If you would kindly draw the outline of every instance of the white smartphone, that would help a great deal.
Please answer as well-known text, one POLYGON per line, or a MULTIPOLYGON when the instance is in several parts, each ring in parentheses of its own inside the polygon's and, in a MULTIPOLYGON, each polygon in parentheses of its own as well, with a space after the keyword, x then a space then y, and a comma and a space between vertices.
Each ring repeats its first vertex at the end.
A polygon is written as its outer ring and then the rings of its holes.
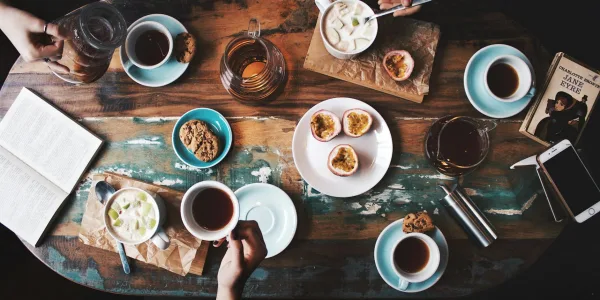
POLYGON ((538 156, 538 162, 540 166, 544 171, 560 197, 567 211, 577 222, 581 223, 600 211, 600 190, 574 148, 568 140, 563 140, 538 156))

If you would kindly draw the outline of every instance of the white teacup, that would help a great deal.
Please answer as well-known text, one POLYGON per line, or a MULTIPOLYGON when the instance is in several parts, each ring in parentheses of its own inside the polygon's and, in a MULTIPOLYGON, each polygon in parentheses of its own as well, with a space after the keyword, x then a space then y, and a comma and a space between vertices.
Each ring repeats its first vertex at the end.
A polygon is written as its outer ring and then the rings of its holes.
POLYGON ((391 261, 393 264, 393 270, 400 279, 398 285, 400 290, 406 290, 410 283, 416 283, 424 281, 428 279, 434 275, 438 268, 440 263, 440 253, 439 248, 435 241, 430 237, 422 233, 410 233, 403 236, 394 247, 391 253, 391 261), (394 254, 397 247, 401 247, 401 243, 408 238, 417 238, 424 242, 427 246, 429 253, 429 258, 425 266, 419 271, 414 273, 406 272, 396 265, 394 254))
MULTIPOLYGON (((325 19, 328 13, 334 6, 337 3, 343 2, 350 3, 361 2, 357 0, 339 0, 332 3, 328 0, 314 0, 317 6, 321 13, 321 18, 319 23, 321 35, 324 44, 327 51, 333 56, 339 59, 349 59, 353 58, 367 49, 373 44, 375 38, 371 39, 367 47, 360 49, 352 51, 344 52, 337 49, 329 43, 325 35, 325 19)), ((368 5, 364 4, 364 8, 368 10, 369 16, 375 14, 374 12, 368 5)), ((370 22, 374 22, 375 28, 375 37, 378 31, 378 26, 377 19, 375 19, 370 22)))
POLYGON ((511 55, 503 55, 498 57, 488 64, 483 75, 484 79, 485 88, 487 91, 495 100, 503 102, 513 102, 523 98, 527 95, 532 95, 536 92, 533 86, 533 82, 532 73, 528 65, 521 58, 511 55), (488 84, 488 73, 491 67, 497 64, 502 64, 500 63, 509 65, 516 71, 518 78, 518 86, 514 93, 507 97, 499 97, 492 92, 488 84))
POLYGON ((138 24, 129 30, 126 38, 124 48, 129 59, 125 64, 124 68, 127 69, 131 67, 130 63, 140 68, 145 69, 154 69, 160 67, 170 59, 173 49, 173 39, 168 29, 163 25, 157 22, 153 21, 146 21, 138 24), (169 43, 169 47, 168 52, 164 59, 158 63, 153 65, 149 65, 145 64, 139 60, 137 56, 135 51, 136 43, 139 37, 144 33, 151 30, 156 30, 164 34, 167 38, 169 43))
POLYGON ((186 191, 181 204, 181 214, 184 225, 191 234, 200 239, 207 241, 215 241, 226 237, 237 225, 239 218, 239 202, 233 191, 228 187, 222 183, 215 181, 202 181, 194 185, 186 191), (209 188, 213 188, 221 190, 225 192, 233 203, 233 214, 228 224, 222 228, 214 231, 203 228, 194 220, 192 208, 193 207, 193 203, 198 193, 209 188))
POLYGON ((166 208, 162 199, 158 195, 155 197, 151 194, 141 189, 133 187, 127 187, 119 190, 110 197, 104 208, 104 220, 107 231, 114 239, 123 244, 135 245, 150 240, 161 250, 166 250, 170 244, 170 239, 164 231, 162 227, 166 220, 167 215, 166 208), (111 220, 108 213, 115 199, 121 194, 127 191, 132 191, 146 193, 146 201, 152 205, 156 214, 157 224, 152 230, 147 232, 140 240, 126 240, 122 238, 116 233, 111 224, 111 220))

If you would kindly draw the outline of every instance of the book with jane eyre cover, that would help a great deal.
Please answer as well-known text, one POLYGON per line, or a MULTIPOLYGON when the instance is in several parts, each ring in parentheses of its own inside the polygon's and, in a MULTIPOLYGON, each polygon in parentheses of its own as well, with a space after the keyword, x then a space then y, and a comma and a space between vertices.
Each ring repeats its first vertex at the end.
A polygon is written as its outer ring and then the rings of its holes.
POLYGON ((534 102, 518 131, 547 147, 564 139, 568 139, 572 144, 576 144, 587 123, 589 117, 598 99, 600 92, 600 72, 581 63, 559 51, 555 57, 549 69, 544 84, 538 92, 534 102))

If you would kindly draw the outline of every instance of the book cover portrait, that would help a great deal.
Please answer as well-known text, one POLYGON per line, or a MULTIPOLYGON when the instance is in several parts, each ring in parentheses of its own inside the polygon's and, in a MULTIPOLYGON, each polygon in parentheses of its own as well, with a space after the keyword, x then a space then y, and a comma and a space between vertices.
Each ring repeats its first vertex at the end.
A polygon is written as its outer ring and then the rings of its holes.
POLYGON ((526 132, 547 143, 554 144, 566 138, 574 144, 582 131, 598 97, 600 90, 600 81, 599 74, 577 63, 565 56, 560 56, 559 60, 545 90, 539 91, 544 94, 539 98, 526 128, 526 132))

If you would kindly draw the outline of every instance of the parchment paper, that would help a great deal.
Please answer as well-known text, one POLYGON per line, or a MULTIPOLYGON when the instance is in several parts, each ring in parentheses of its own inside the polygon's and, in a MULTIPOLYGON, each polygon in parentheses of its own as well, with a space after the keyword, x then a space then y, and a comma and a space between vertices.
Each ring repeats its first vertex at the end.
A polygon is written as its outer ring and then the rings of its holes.
POLYGON ((180 202, 184 193, 159 186, 150 184, 124 176, 111 173, 94 175, 92 184, 86 205, 86 210, 83 217, 79 233, 79 238, 84 244, 111 251, 117 252, 116 241, 110 236, 105 227, 103 219, 103 206, 98 200, 94 191, 95 185, 99 180, 105 180, 118 190, 124 187, 135 187, 145 190, 154 196, 159 195, 165 203, 167 211, 167 220, 163 226, 170 239, 170 247, 162 251, 149 241, 136 245, 124 245, 127 256, 159 267, 183 276, 190 272, 201 276, 205 261, 209 243, 196 238, 188 232, 182 222, 180 215, 180 202))
POLYGON ((379 27, 377 36, 373 45, 355 58, 350 60, 340 60, 330 55, 324 47, 319 27, 321 15, 316 26, 310 46, 305 60, 304 67, 317 72, 404 98, 416 102, 422 102, 423 98, 429 91, 429 82, 440 34, 439 26, 432 23, 406 18, 383 17, 378 19, 379 27), (396 82, 386 72, 382 64, 383 57, 391 50, 408 50, 415 62, 412 74, 406 81, 396 82))

